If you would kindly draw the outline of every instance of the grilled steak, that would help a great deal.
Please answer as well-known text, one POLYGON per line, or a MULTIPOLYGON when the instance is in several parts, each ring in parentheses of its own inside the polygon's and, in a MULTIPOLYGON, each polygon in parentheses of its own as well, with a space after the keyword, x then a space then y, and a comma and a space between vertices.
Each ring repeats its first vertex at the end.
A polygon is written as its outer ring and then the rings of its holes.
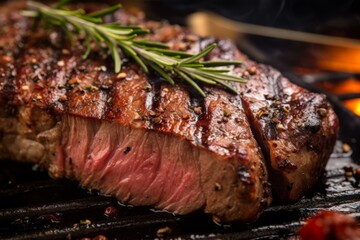
MULTIPOLYGON (((80 41, 72 49, 60 32, 44 33, 40 30, 35 34, 30 31, 31 22, 21 17, 17 11, 22 4, 7 3, 0 10, 0 25, 7 33, 0 35, 0 104, 0 157, 33 162, 47 168, 52 176, 58 178, 64 177, 77 180, 85 187, 97 189, 103 194, 116 196, 118 200, 126 204, 151 206, 180 214, 184 214, 201 209, 226 221, 251 221, 256 219, 264 208, 271 203, 271 192, 268 180, 268 167, 274 188, 283 200, 295 200, 311 189, 321 174, 334 144, 337 130, 337 118, 323 96, 311 93, 292 84, 270 67, 259 65, 247 59, 228 41, 218 41, 219 48, 210 55, 208 59, 243 59, 244 64, 233 69, 233 74, 242 74, 250 80, 248 84, 232 84, 241 94, 233 95, 221 89, 205 88, 207 97, 202 99, 182 85, 171 86, 153 72, 146 76, 139 66, 125 59, 121 77, 114 74, 111 59, 96 51, 86 60, 81 59, 84 49, 80 41)), ((168 43, 172 48, 196 52, 217 40, 197 37, 182 27, 149 21, 119 11, 114 17, 125 23, 140 24, 152 29, 153 33, 147 38, 168 43)))
POLYGON ((258 68, 267 75, 261 74, 253 78, 244 88, 244 94, 242 98, 245 110, 258 141, 262 148, 267 159, 270 175, 270 179, 278 196, 285 201, 296 201, 311 189, 323 174, 327 160, 332 152, 337 133, 338 122, 336 117, 324 96, 309 92, 291 83, 278 72, 267 66, 260 65, 258 68))

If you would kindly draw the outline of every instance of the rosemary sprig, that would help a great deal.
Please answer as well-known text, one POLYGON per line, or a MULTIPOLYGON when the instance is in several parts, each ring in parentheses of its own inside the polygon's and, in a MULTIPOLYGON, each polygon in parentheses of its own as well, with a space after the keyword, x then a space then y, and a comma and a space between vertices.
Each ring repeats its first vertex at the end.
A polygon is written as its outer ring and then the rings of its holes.
POLYGON ((209 54, 217 45, 213 43, 197 54, 191 54, 179 51, 170 50, 166 44, 144 40, 140 40, 136 37, 141 34, 145 34, 149 31, 136 26, 124 26, 116 22, 112 23, 103 23, 103 17, 116 11, 122 6, 116 5, 109 8, 87 14, 82 9, 74 10, 69 10, 64 8, 67 3, 72 0, 61 0, 55 8, 51 8, 41 3, 30 1, 27 3, 29 10, 23 11, 23 15, 41 20, 46 27, 56 26, 62 28, 64 32, 68 35, 70 42, 75 43, 75 35, 83 34, 85 39, 86 49, 83 55, 83 59, 87 58, 91 51, 91 42, 102 43, 107 47, 112 56, 116 73, 121 72, 122 61, 120 50, 126 55, 131 57, 140 65, 144 72, 148 73, 150 68, 157 72, 158 74, 171 84, 174 84, 179 77, 196 89, 200 95, 205 96, 204 92, 201 88, 198 83, 202 83, 212 85, 221 85, 232 92, 237 93, 237 91, 226 82, 238 82, 243 83, 247 81, 240 77, 234 75, 230 75, 228 69, 219 69, 214 67, 236 65, 241 64, 241 62, 235 61, 202 61, 203 57, 209 54))

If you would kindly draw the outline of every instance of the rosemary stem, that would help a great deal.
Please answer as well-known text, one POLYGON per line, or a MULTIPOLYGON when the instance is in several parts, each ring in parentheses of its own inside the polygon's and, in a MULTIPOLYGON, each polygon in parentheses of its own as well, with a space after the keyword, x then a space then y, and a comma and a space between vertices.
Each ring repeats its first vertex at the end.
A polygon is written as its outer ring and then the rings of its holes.
POLYGON ((63 9, 64 1, 61 1, 55 9, 38 2, 28 0, 27 5, 29 9, 23 12, 23 16, 37 18, 43 21, 46 26, 57 26, 62 28, 69 37, 72 43, 76 40, 73 34, 84 34, 86 49, 82 58, 86 59, 92 49, 90 41, 94 41, 97 43, 103 43, 107 47, 113 58, 114 62, 114 68, 116 73, 121 72, 122 62, 121 56, 119 49, 126 55, 134 59, 144 71, 146 74, 149 70, 148 67, 152 69, 156 72, 165 80, 171 84, 175 83, 175 77, 181 79, 195 89, 201 96, 205 96, 205 92, 202 89, 199 83, 214 86, 221 86, 232 92, 236 92, 234 88, 226 82, 246 82, 246 80, 238 76, 232 75, 225 69, 215 69, 214 67, 237 65, 241 63, 234 61, 207 61, 203 62, 202 59, 212 51, 216 46, 216 44, 211 44, 197 54, 191 54, 179 51, 175 51, 168 49, 164 43, 152 42, 145 39, 140 40, 136 38, 138 34, 145 34, 150 32, 137 26, 124 26, 117 22, 106 24, 102 23, 102 17, 117 11, 120 5, 116 5, 112 7, 88 14, 85 14, 83 9, 73 10, 63 9))

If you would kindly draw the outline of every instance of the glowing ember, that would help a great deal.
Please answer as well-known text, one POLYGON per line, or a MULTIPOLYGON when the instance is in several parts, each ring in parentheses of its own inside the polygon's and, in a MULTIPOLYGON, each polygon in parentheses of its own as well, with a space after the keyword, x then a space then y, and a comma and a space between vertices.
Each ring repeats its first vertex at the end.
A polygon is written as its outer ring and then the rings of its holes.
MULTIPOLYGON (((358 93, 360 92, 360 81, 355 79, 347 79, 347 80, 339 82, 323 82, 317 83, 317 86, 329 92, 337 94, 358 93)), ((343 102, 345 106, 357 115, 360 116, 360 98, 348 100, 343 101, 343 102)))
POLYGON ((317 59, 316 64, 317 62, 318 67, 324 70, 330 70, 344 72, 360 73, 360 49, 352 48, 326 48, 322 50, 315 54, 315 58, 317 59))
POLYGON ((347 100, 343 102, 346 107, 352 111, 357 115, 360 116, 360 98, 355 99, 347 100))
POLYGON ((323 82, 317 83, 317 86, 329 92, 335 93, 336 94, 355 93, 360 92, 360 81, 355 79, 351 79, 353 78, 343 81, 339 82, 323 82))

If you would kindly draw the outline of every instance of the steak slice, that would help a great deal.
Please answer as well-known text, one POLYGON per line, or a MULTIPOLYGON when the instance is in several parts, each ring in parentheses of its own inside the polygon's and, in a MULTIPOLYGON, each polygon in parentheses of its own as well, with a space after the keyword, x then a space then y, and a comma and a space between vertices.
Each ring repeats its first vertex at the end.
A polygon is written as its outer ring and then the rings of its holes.
MULTIPOLYGON (((97 189, 104 194, 116 196, 118 200, 126 204, 151 206, 180 214, 184 214, 201 209, 226 221, 253 221, 271 201, 271 195, 265 161, 257 140, 263 149, 274 187, 283 200, 295 200, 310 189, 317 180, 323 170, 336 138, 337 119, 327 102, 322 96, 308 92, 290 83, 276 71, 248 60, 228 41, 218 41, 219 48, 210 55, 208 59, 237 59, 245 61, 243 65, 232 70, 234 74, 240 74, 249 79, 247 84, 232 84, 241 94, 235 96, 221 89, 205 88, 207 98, 201 99, 181 85, 171 86, 153 72, 146 76, 134 62, 125 59, 122 71, 127 77, 119 78, 113 72, 112 60, 95 50, 86 61, 81 58, 85 47, 78 42, 72 49, 60 32, 42 33, 27 35, 28 31, 10 31, 15 33, 13 48, 2 43, 0 54, 2 61, 0 67, 0 103, 5 107, 0 110, 0 157, 33 162, 45 167, 54 178, 64 177, 77 180, 85 187, 97 189), (274 106, 280 101, 279 110, 264 115, 258 112, 265 107, 274 106), (315 124, 305 124, 293 133, 291 126, 298 123, 298 118, 315 124), (282 111, 282 104, 290 105, 289 111, 282 111), (274 124, 274 116, 280 121, 274 124), (255 66, 257 71, 248 69, 255 66)), ((168 43, 172 49, 196 52, 212 43, 213 39, 199 38, 182 27, 144 20, 120 11, 113 17, 128 24, 140 24, 152 29, 153 33, 147 38, 168 43)), ((19 25, 29 28, 30 23, 14 12, 15 17, 0 20, 11 29, 19 25)), ((6 36, 0 36, 0 43, 5 42, 6 36)), ((0 9, 7 8, 13 4, 8 3, 0 9)))
POLYGON ((222 41, 217 50, 213 52, 210 58, 235 59, 242 60, 244 64, 232 71, 250 80, 245 84, 236 85, 240 93, 244 109, 253 132, 261 148, 266 159, 270 180, 277 197, 284 202, 292 202, 299 199, 310 191, 324 173, 326 164, 333 150, 337 135, 338 127, 338 119, 324 95, 312 93, 290 82, 276 70, 269 66, 255 63, 239 52, 232 43, 222 41))
POLYGON ((338 127, 338 121, 336 116, 330 105, 327 101, 324 95, 317 94, 309 92, 291 83, 286 79, 277 71, 268 66, 258 65, 256 67, 259 74, 254 75, 246 86, 242 86, 244 94, 242 98, 246 113, 259 143, 264 150, 264 154, 267 159, 268 167, 270 174, 270 179, 279 198, 284 201, 296 201, 310 191, 324 173, 326 163, 332 152, 336 139, 338 127))

